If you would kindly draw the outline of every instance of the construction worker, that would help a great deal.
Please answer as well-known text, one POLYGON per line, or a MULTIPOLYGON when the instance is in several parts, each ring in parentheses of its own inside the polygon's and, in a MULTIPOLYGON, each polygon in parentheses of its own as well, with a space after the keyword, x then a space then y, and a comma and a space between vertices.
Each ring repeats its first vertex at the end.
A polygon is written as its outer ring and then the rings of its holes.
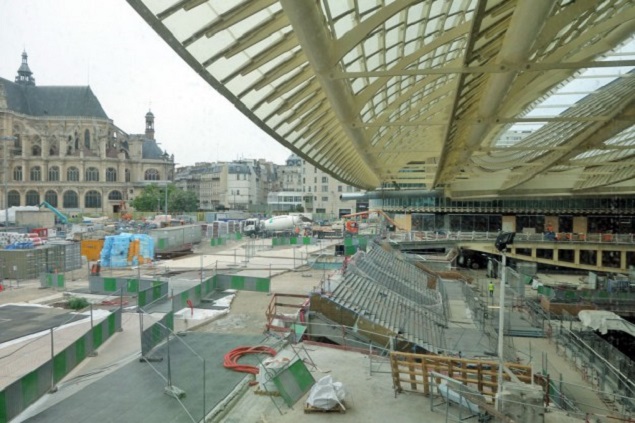
POLYGON ((494 285, 493 281, 490 280, 488 287, 489 294, 493 299, 494 293, 494 285))

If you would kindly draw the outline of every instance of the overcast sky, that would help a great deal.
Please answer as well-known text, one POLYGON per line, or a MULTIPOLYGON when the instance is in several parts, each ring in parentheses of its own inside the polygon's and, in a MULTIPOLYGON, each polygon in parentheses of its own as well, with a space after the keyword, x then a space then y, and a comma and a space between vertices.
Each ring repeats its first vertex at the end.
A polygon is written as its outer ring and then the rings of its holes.
POLYGON ((151 109, 155 116, 156 137, 162 148, 175 155, 175 161, 181 166, 203 161, 226 161, 243 158, 250 159, 263 158, 282 165, 291 152, 264 133, 190 69, 124 0, 0 0, 0 77, 13 81, 21 62, 21 53, 26 48, 30 68, 36 80, 36 85, 56 85, 91 86, 107 115, 126 133, 144 133, 145 113, 151 109))

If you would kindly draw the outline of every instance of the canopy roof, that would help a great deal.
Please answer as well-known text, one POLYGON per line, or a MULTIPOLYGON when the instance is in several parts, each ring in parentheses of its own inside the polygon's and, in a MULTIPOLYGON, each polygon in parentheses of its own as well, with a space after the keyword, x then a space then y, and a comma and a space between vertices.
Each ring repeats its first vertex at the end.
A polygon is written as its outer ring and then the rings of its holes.
POLYGON ((127 0, 191 67, 261 128, 302 157, 346 183, 369 190, 384 186, 441 189, 452 198, 477 198, 498 196, 630 194, 635 192, 635 149, 634 140, 635 95, 634 60, 635 2, 628 0, 217 0, 127 0), (522 141, 509 136, 509 130, 523 134, 522 141))

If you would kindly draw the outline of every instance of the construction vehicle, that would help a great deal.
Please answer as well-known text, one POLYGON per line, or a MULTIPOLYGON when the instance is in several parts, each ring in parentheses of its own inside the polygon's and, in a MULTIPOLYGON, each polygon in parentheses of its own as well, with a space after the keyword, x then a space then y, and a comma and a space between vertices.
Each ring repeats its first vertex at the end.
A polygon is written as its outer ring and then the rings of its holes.
POLYGON ((47 208, 55 214, 60 223, 65 224, 69 223, 68 222, 68 217, 62 213, 46 201, 44 201, 39 205, 40 209, 41 207, 45 207, 47 208))
POLYGON ((370 218, 372 214, 376 214, 386 220, 387 224, 386 227, 390 232, 390 230, 394 231, 395 229, 404 230, 403 228, 398 225, 395 221, 382 210, 378 209, 344 215, 341 217, 348 220, 345 221, 345 229, 347 233, 352 234, 357 234, 359 231, 361 225, 358 222, 357 226, 353 225, 351 222, 357 223, 355 220, 349 220, 352 218, 358 218, 366 219, 370 218), (349 222, 350 224, 350 233, 349 230, 349 222))
POLYGON ((262 220, 255 218, 246 219, 243 224, 243 234, 250 236, 267 236, 275 233, 288 232, 293 231, 298 234, 311 222, 311 220, 301 215, 281 215, 262 220))

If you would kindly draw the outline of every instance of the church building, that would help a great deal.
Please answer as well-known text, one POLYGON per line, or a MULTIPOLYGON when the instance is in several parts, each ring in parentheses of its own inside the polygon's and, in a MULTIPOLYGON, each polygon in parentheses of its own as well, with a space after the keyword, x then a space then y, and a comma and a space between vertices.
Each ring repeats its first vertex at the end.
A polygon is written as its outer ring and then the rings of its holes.
POLYGON ((71 216, 81 213, 107 214, 119 212, 147 185, 156 181, 174 180, 174 156, 161 149, 155 140, 154 115, 150 110, 145 116, 145 134, 128 134, 113 124, 89 86, 37 86, 24 51, 21 64, 14 81, 0 78, 0 155, 2 159, 2 176, 0 209, 4 209, 6 200, 9 206, 39 205, 44 201, 71 216))

